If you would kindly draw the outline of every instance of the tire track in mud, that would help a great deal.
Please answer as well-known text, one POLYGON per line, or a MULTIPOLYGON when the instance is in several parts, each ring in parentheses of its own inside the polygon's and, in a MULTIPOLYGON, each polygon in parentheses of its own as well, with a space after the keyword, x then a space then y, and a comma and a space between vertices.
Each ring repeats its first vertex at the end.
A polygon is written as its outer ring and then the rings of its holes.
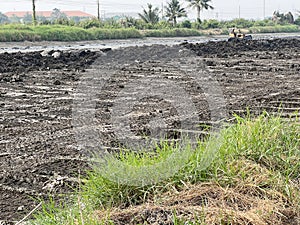
MULTIPOLYGON (((288 116, 300 109, 300 51, 295 50, 298 42, 289 40, 288 42, 278 41, 276 46, 271 49, 265 48, 258 48, 246 49, 239 51, 241 44, 231 47, 218 47, 219 43, 209 43, 204 50, 198 46, 190 48, 200 52, 197 57, 185 51, 183 46, 174 48, 160 45, 144 47, 120 49, 109 52, 105 57, 101 54, 85 54, 81 59, 79 53, 65 55, 73 55, 67 63, 50 61, 53 65, 50 69, 46 67, 41 67, 31 64, 30 70, 25 73, 14 61, 15 56, 11 55, 0 56, 11 60, 10 67, 0 74, 0 205, 1 211, 0 220, 17 220, 33 208, 36 203, 27 196, 35 197, 69 193, 77 184, 77 172, 88 168, 88 159, 82 154, 74 136, 75 131, 72 125, 72 106, 77 86, 83 74, 94 68, 88 66, 91 60, 98 56, 103 65, 112 75, 101 92, 97 94, 96 107, 97 128, 108 150, 117 152, 119 144, 115 139, 114 129, 110 120, 116 97, 121 90, 132 80, 144 78, 173 80, 187 91, 196 105, 199 119, 203 125, 211 123, 207 102, 203 93, 194 82, 180 71, 189 68, 191 62, 195 61, 206 65, 207 69, 218 81, 223 91, 229 113, 244 114, 247 106, 258 115, 264 109, 270 112, 276 112, 278 107, 288 116), (77 60, 74 67, 70 66, 66 69, 65 65, 72 65, 72 60, 77 60), (85 65, 84 68, 79 68, 78 65, 85 65), (83 62, 88 58, 88 64, 83 62)), ((173 138, 180 133, 180 125, 177 113, 169 103, 160 98, 154 97, 144 99, 135 106, 133 111, 128 116, 132 120, 131 129, 134 135, 148 134, 151 130, 148 124, 152 117, 160 116, 165 120, 169 137, 173 138)), ((26 64, 31 57, 35 57, 36 53, 24 53, 26 64)), ((17 61, 22 60, 22 56, 18 56, 17 61)))
MULTIPOLYGON (((72 136, 72 128, 70 124, 71 116, 72 93, 74 82, 79 79, 81 72, 86 66, 80 67, 80 71, 78 71, 78 63, 74 62, 74 67, 70 66, 67 71, 63 68, 65 64, 62 64, 61 69, 44 68, 34 64, 29 71, 25 73, 14 69, 15 64, 13 54, 8 56, 4 54, 4 59, 10 58, 12 67, 6 69, 11 72, 0 74, 0 105, 1 109, 0 144, 1 153, 0 158, 0 199, 1 213, 0 220, 16 220, 20 218, 37 203, 33 200, 41 197, 46 199, 54 193, 67 193, 76 187, 76 176, 79 168, 87 168, 86 160, 82 159, 76 150, 72 136), (20 73, 22 79, 17 80, 13 77, 20 77, 20 73), (8 203, 6 199, 10 199, 9 204, 8 203)), ((45 57, 41 60, 49 60, 49 65, 52 61, 52 66, 58 68, 57 61, 64 62, 63 58, 58 60, 45 57)), ((24 62, 30 61, 28 58, 37 56, 37 53, 28 54, 24 62)), ((89 56, 80 59, 85 63, 89 56)), ((89 55, 93 57, 99 53, 93 53, 89 55)), ((22 60, 22 57, 18 57, 17 60, 22 60)), ((76 59, 79 63, 80 58, 76 59)), ((27 54, 21 54, 23 56, 27 54)))

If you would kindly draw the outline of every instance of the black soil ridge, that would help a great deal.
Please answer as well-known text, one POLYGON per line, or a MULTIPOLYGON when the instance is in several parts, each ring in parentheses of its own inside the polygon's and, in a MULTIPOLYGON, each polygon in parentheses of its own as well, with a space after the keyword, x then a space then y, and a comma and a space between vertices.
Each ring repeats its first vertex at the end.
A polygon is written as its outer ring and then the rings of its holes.
POLYGON ((100 52, 96 52, 88 50, 74 51, 68 51, 52 50, 48 52, 46 56, 42 56, 42 51, 33 52, 25 53, 21 52, 11 53, 4 53, 0 54, 0 73, 20 72, 37 71, 49 70, 53 69, 78 70, 86 68, 94 62, 96 58, 100 55, 100 52), (52 56, 53 52, 59 54, 59 57, 56 58, 52 56))
POLYGON ((226 54, 237 54, 241 52, 252 51, 279 51, 285 48, 291 48, 292 45, 296 52, 298 47, 300 49, 300 39, 292 38, 283 38, 279 39, 270 39, 254 40, 234 42, 222 41, 211 41, 204 43, 187 43, 187 42, 180 44, 183 46, 195 52, 198 56, 211 57, 211 56, 222 57, 226 56, 226 54))

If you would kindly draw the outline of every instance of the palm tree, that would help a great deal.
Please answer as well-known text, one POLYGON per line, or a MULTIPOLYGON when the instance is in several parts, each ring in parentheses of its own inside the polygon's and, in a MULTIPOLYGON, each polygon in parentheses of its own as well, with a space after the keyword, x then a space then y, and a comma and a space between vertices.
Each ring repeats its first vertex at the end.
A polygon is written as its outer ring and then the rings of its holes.
POLYGON ((37 21, 36 16, 35 1, 36 0, 32 0, 32 8, 33 12, 32 16, 33 20, 33 24, 36 25, 37 21))
POLYGON ((157 7, 153 9, 151 8, 153 8, 152 4, 148 3, 147 6, 148 4, 148 10, 147 10, 143 8, 143 12, 142 14, 140 13, 138 14, 142 20, 146 22, 146 23, 155 24, 159 22, 159 8, 157 7))
POLYGON ((210 5, 209 6, 209 2, 211 2, 211 0, 187 0, 188 3, 189 1, 189 7, 194 8, 197 10, 197 20, 200 24, 201 20, 200 17, 200 13, 203 9, 207 10, 210 9, 214 9, 214 7, 210 5))
POLYGON ((177 23, 177 18, 184 17, 188 16, 187 15, 186 10, 183 8, 181 6, 178 0, 171 0, 171 2, 167 3, 167 6, 165 7, 166 11, 166 17, 170 18, 169 19, 169 21, 172 21, 174 27, 177 23))

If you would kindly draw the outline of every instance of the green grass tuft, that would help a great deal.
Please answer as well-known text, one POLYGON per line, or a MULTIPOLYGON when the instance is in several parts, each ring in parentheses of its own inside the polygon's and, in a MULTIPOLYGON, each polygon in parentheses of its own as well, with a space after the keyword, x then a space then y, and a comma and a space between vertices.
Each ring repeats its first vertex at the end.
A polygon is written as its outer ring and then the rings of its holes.
POLYGON ((256 26, 249 28, 249 32, 252 33, 291 33, 298 32, 300 31, 299 26, 295 25, 277 25, 273 26, 256 26))
MULTIPOLYGON (((82 220, 87 224, 100 224, 95 215, 95 210, 108 210, 114 207, 122 208, 141 204, 158 198, 167 192, 178 191, 191 184, 198 184, 202 182, 214 182, 223 187, 238 187, 243 188, 250 184, 255 186, 264 193, 275 191, 282 194, 296 208, 300 206, 300 193, 290 183, 299 178, 300 168, 300 129, 299 120, 288 120, 264 114, 255 118, 248 116, 244 118, 235 115, 236 124, 228 125, 221 132, 222 144, 216 158, 206 170, 201 169, 201 159, 207 143, 200 143, 194 151, 187 164, 176 175, 156 184, 144 186, 132 186, 119 184, 104 177, 97 169, 88 173, 83 185, 78 193, 73 205, 57 207, 52 203, 45 204, 43 210, 35 215, 36 221, 30 221, 34 224, 82 224, 82 220)), ((173 151, 174 146, 165 144, 158 148, 156 154, 139 154, 127 152, 119 155, 120 160, 127 164, 138 168, 145 165, 152 165, 167 158, 173 151)), ((180 219, 174 212, 174 224, 186 224, 184 220, 180 219)), ((118 170, 111 166, 109 173, 113 173, 118 170)), ((108 224, 109 218, 101 223, 108 224)), ((201 214, 201 223, 205 222, 201 214)))

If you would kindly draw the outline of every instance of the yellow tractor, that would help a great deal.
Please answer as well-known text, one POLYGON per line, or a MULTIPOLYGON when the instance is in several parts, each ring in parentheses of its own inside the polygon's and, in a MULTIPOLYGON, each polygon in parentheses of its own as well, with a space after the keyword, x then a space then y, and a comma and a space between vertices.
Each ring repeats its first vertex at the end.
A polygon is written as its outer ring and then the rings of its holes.
POLYGON ((229 35, 230 36, 228 40, 230 42, 237 41, 235 42, 246 40, 244 41, 252 40, 252 36, 250 35, 245 35, 245 34, 240 31, 242 30, 238 30, 238 32, 235 31, 235 29, 231 29, 229 35))

